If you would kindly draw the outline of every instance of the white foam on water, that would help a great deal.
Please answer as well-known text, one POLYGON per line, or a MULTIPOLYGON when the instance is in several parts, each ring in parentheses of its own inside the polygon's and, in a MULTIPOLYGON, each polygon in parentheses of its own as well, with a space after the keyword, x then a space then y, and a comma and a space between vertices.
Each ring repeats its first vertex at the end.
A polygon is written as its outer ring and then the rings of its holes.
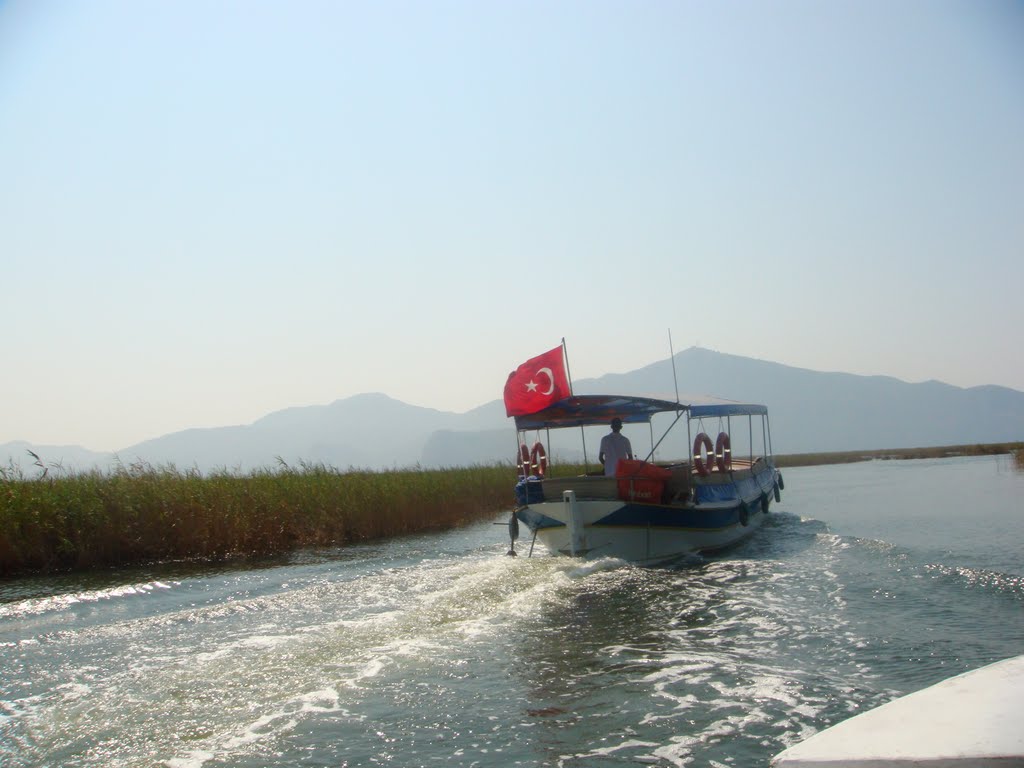
POLYGON ((214 651, 208 652, 203 652, 196 655, 196 660, 201 663, 208 663, 222 658, 228 655, 232 652, 233 648, 232 646, 225 646, 214 651))
POLYGON ((88 696, 92 693, 92 689, 87 685, 79 683, 65 683, 57 686, 56 690, 61 692, 64 702, 73 702, 88 696))
POLYGON ((233 733, 229 732, 207 740, 206 749, 192 750, 182 755, 164 761, 166 768, 199 768, 206 763, 215 760, 223 761, 245 753, 252 745, 281 737, 297 727, 304 716, 333 713, 348 717, 349 713, 341 707, 341 696, 335 687, 327 687, 296 696, 287 701, 277 710, 259 717, 233 733))
POLYGON ((0 619, 23 617, 64 610, 81 603, 90 603, 149 594, 157 589, 169 590, 176 586, 180 586, 180 582, 168 583, 161 581, 139 583, 115 586, 103 589, 83 591, 37 598, 30 598, 0 605, 0 619))
POLYGON ((365 663, 361 668, 359 672, 343 680, 342 683, 349 687, 357 687, 362 681, 378 677, 383 671, 385 667, 385 663, 380 659, 374 659, 365 663))
POLYGON ((222 749, 228 752, 234 751, 241 747, 267 737, 280 735, 295 728, 298 724, 298 720, 288 713, 281 712, 261 717, 251 724, 240 734, 227 739, 224 743, 222 749))
POLYGON ((382 658, 403 657, 419 658, 434 651, 444 649, 444 645, 424 637, 408 637, 395 640, 381 647, 382 658))
POLYGON ((302 695, 297 698, 304 712, 327 712, 340 711, 340 694, 335 688, 331 687, 326 688, 302 695))
POLYGON ((200 750, 195 750, 182 757, 166 760, 162 763, 168 768, 200 768, 206 763, 212 760, 217 756, 214 753, 200 750))
POLYGON ((284 634, 280 635, 254 635, 243 637, 237 640, 225 643, 215 650, 197 653, 194 658, 198 663, 206 663, 221 660, 232 654, 249 649, 265 650, 276 648, 294 640, 298 635, 292 634, 284 634))
POLYGON ((1015 593, 1024 595, 1024 576, 962 566, 956 566, 937 564, 927 564, 924 570, 928 575, 937 575, 961 581, 967 586, 972 587, 989 588, 1001 592, 1015 593))
POLYGON ((265 649, 275 648, 294 639, 295 635, 279 635, 275 636, 254 636, 243 639, 239 644, 241 647, 245 647, 265 649))
POLYGON ((0 710, 11 720, 24 717, 30 717, 37 713, 44 704, 44 696, 40 695, 34 695, 32 696, 4 701, 0 701, 0 710))
MULTIPOLYGON (((576 760, 584 760, 607 757, 626 750, 633 750, 643 748, 655 748, 659 746, 658 742, 647 741, 629 738, 619 743, 611 746, 595 748, 583 753, 570 756, 563 756, 563 760, 567 759, 576 760)), ((631 761, 637 756, 630 755, 631 761)))
POLYGON ((810 719, 814 718, 822 711, 822 707, 818 706, 812 706, 808 703, 803 703, 797 702, 795 703, 789 704, 789 710, 800 715, 805 718, 810 719))
POLYGON ((572 579, 583 579, 593 574, 611 570, 617 570, 626 567, 630 567, 627 562, 617 558, 605 558, 583 561, 583 564, 577 565, 578 561, 566 558, 564 562, 570 564, 566 572, 567 576, 572 579))
POLYGON ((703 726, 699 734, 672 736, 667 743, 653 750, 654 756, 675 766, 686 766, 694 761, 694 751, 709 744, 721 742, 736 737, 749 722, 764 720, 766 716, 762 714, 751 714, 744 716, 734 716, 725 718, 703 726))

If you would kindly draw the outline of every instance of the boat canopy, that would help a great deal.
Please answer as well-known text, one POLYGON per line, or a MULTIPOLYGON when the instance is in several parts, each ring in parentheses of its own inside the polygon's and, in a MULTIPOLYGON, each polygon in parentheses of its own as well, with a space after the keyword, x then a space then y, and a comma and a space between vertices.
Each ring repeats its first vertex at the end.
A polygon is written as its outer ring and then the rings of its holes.
POLYGON ((613 417, 618 417, 625 423, 647 423, 655 413, 686 411, 688 406, 676 402, 650 398, 616 395, 577 395, 558 401, 540 412, 515 417, 516 428, 522 430, 597 425, 607 425, 613 417))
POLYGON ((767 415, 767 406, 756 404, 724 403, 722 404, 694 405, 689 406, 690 418, 698 418, 728 416, 757 415, 767 415))
POLYGON ((747 415, 767 415, 767 409, 764 405, 731 403, 688 405, 660 399, 620 395, 577 395, 561 400, 534 414, 515 416, 516 430, 527 430, 598 425, 607 425, 613 417, 618 417, 625 423, 648 423, 654 414, 669 412, 689 412, 689 418, 708 418, 747 415))

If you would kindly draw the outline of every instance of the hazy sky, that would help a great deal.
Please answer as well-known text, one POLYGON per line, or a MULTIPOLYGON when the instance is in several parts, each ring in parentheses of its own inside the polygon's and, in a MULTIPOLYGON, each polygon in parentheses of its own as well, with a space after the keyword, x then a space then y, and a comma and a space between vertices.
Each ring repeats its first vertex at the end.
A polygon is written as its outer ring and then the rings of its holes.
MULTIPOLYGON (((965 0, 727 2, 443 2, 0 1, 0 443, 18 439, 112 450, 183 428, 248 423, 272 411, 377 391, 414 404, 461 412, 500 397, 509 370, 566 339, 574 379, 634 369, 667 357, 669 328, 677 351, 692 345, 811 369, 1024 388, 1024 3, 965 0)), ((684 391, 701 392, 700 382, 679 382, 684 391)))

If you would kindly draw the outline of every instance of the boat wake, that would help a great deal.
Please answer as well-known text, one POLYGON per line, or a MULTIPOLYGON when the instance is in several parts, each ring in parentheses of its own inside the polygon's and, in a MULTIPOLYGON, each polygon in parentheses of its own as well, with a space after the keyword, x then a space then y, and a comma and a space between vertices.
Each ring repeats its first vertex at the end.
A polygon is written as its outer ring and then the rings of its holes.
POLYGON ((1024 601, 1024 576, 963 566, 955 566, 939 564, 932 564, 925 566, 927 572, 939 578, 971 588, 976 588, 1017 598, 1024 601))
POLYGON ((485 654, 493 639, 536 614, 539 606, 560 602, 560 591, 624 567, 618 560, 579 561, 550 558, 504 558, 489 550, 457 559, 429 559, 348 577, 325 566, 255 572, 244 585, 232 574, 230 586, 203 583, 223 598, 198 607, 193 599, 204 584, 152 582, 4 604, 4 618, 20 618, 4 636, 5 660, 1 665, 7 697, 0 704, 1 763, 12 768, 76 759, 83 765, 152 765, 152 754, 173 768, 189 768, 259 752, 309 719, 329 719, 362 730, 380 706, 380 690, 406 686, 409 679, 464 665, 468 647, 485 654), (157 589, 176 593, 177 599, 155 615, 124 619, 117 598, 144 597, 157 589), (78 628, 73 613, 84 605, 91 613, 78 628))

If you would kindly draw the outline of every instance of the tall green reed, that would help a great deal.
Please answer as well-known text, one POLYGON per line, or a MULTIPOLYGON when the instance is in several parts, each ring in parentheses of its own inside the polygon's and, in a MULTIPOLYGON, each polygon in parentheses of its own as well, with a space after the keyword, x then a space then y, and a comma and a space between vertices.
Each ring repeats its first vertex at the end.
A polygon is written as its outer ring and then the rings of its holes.
POLYGON ((110 472, 69 473, 45 467, 36 459, 41 472, 30 479, 14 464, 0 470, 0 576, 23 572, 80 569, 191 558, 220 559, 237 556, 272 554, 306 547, 333 546, 417 532, 447 529, 487 518, 513 506, 512 486, 514 475, 510 464, 434 470, 415 468, 391 471, 343 470, 316 463, 265 469, 244 476, 223 471, 207 474, 168 466, 154 467, 144 463, 119 464, 110 472))

